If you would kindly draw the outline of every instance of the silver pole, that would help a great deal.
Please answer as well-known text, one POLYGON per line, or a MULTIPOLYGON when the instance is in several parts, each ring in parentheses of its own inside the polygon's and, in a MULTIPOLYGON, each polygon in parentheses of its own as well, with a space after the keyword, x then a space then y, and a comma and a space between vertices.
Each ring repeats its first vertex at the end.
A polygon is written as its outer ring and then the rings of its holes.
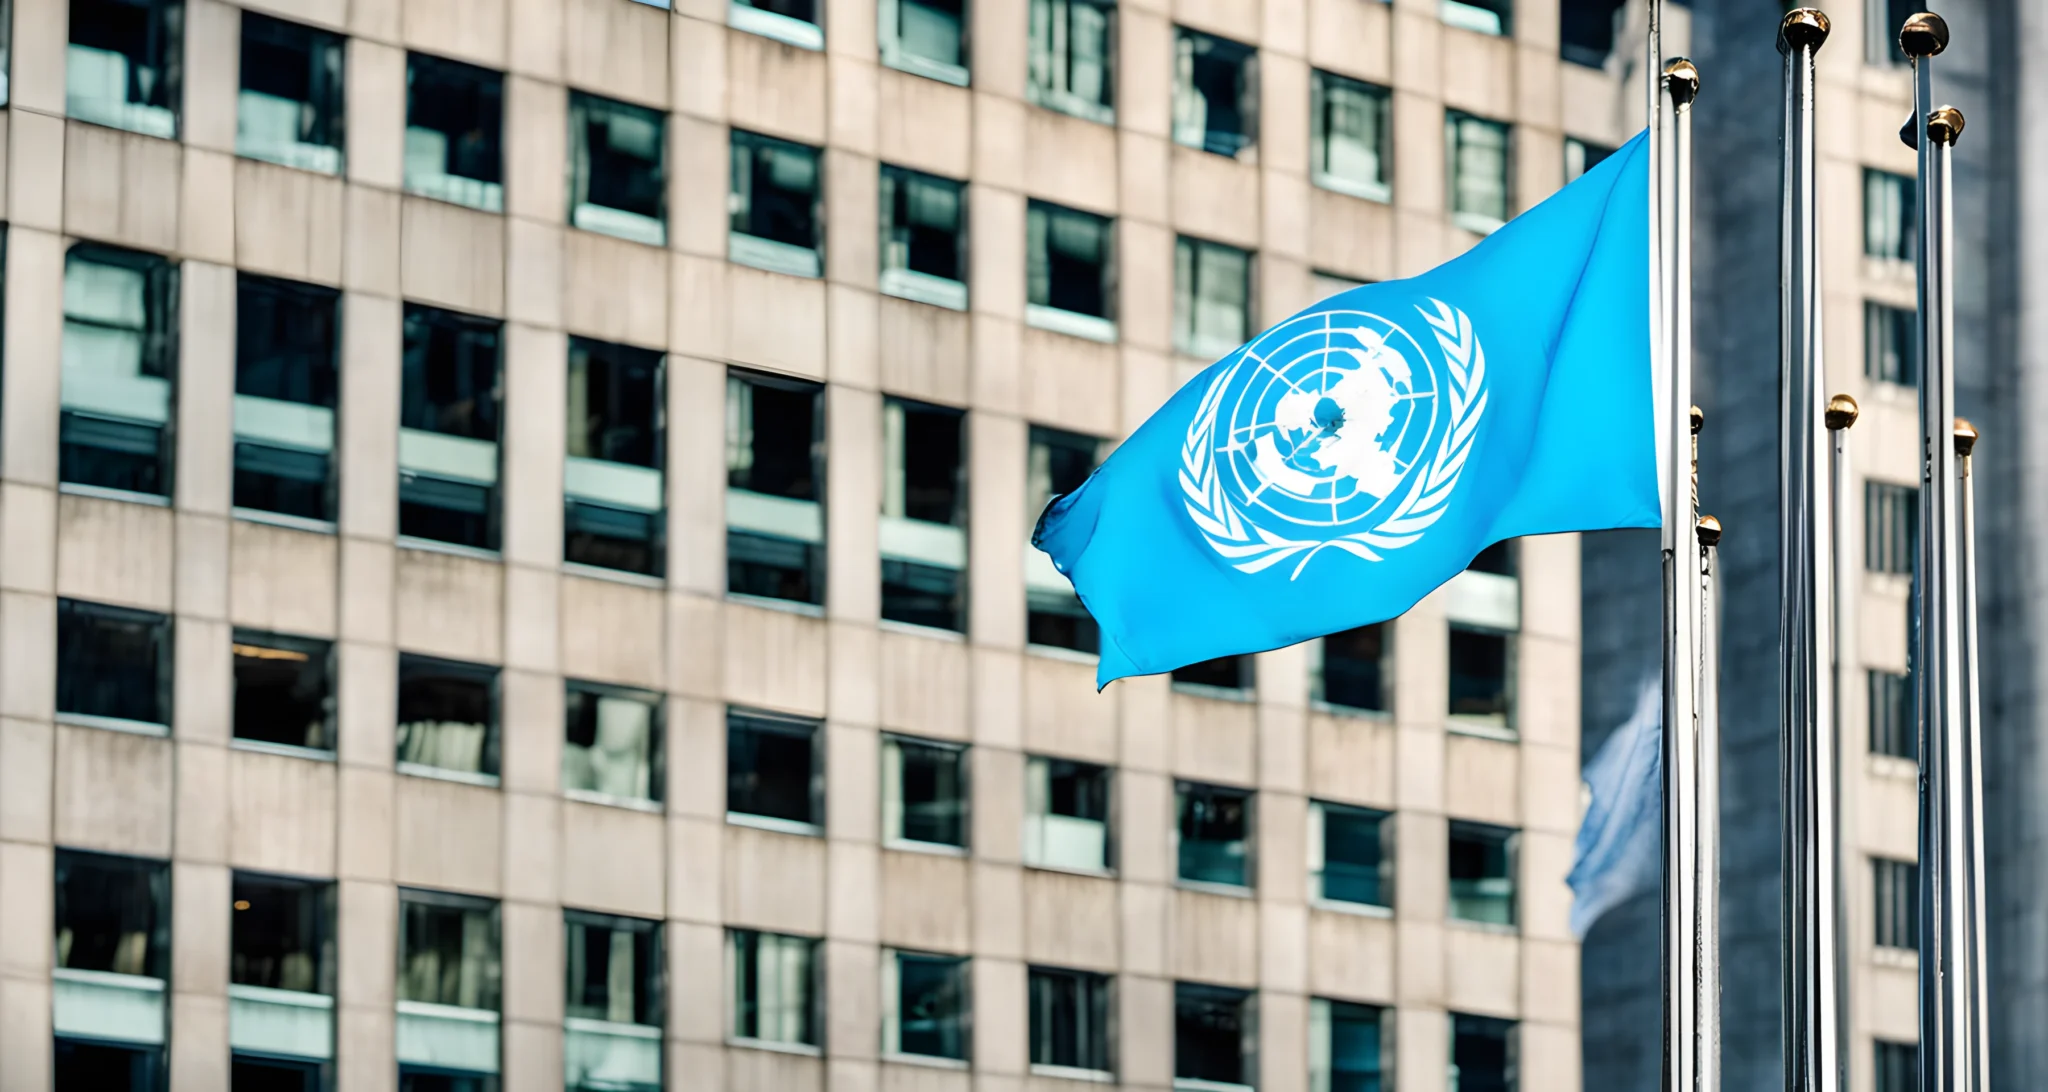
POLYGON ((1845 730, 1840 688, 1851 685, 1846 671, 1853 668, 1853 658, 1847 653, 1855 626, 1855 589, 1851 578, 1856 569, 1854 546, 1848 534, 1849 513, 1855 501, 1855 483, 1847 433, 1860 417, 1860 407, 1852 396, 1840 393, 1829 399, 1823 420, 1831 436, 1830 482, 1830 534, 1833 545, 1831 585, 1834 597, 1831 621, 1836 638, 1831 647, 1830 677, 1835 681, 1837 698, 1831 723, 1833 767, 1828 773, 1835 805, 1832 885, 1835 899, 1835 982, 1837 1002, 1837 1049, 1845 1075, 1849 1065, 1851 1025, 1847 943, 1849 932, 1846 875, 1842 862, 1840 813, 1843 805, 1841 767, 1845 730))
POLYGON ((1923 464, 1919 511, 1918 586, 1919 646, 1916 659, 1921 770, 1919 991, 1921 1088, 1926 1092, 1970 1092, 1976 1083, 1967 1062, 1972 985, 1967 960, 1969 909, 1966 897, 1964 691, 1956 516, 1957 464, 1953 440, 1951 178, 1950 148, 1964 125, 1959 110, 1932 106, 1931 61, 1948 43, 1948 28, 1937 15, 1911 15, 1900 31, 1900 44, 1914 65, 1915 103, 1911 135, 1918 154, 1918 317, 1921 363, 1919 386, 1923 464))
POLYGON ((1834 800, 1832 779, 1834 681, 1824 668, 1832 663, 1830 527, 1819 515, 1824 461, 1821 322, 1816 205, 1815 56, 1830 31, 1825 14, 1803 7, 1783 16, 1779 45, 1785 57, 1784 206, 1781 279, 1781 797, 1783 804, 1784 1065, 1788 1092, 1837 1092, 1843 1086, 1837 1003, 1834 800))
POLYGON ((1696 1001, 1699 1027, 1698 1086, 1701 1092, 1717 1092, 1720 1087, 1720 996, 1718 901, 1719 844, 1719 758, 1718 681, 1720 609, 1716 585, 1718 546, 1722 532, 1720 521, 1711 515, 1699 518, 1698 527, 1701 620, 1699 649, 1700 681, 1698 696, 1697 784, 1698 788, 1697 869, 1697 909, 1700 963, 1696 1001))
POLYGON ((1977 590, 1972 453, 1980 434, 1968 421, 1957 417, 1954 434, 1955 450, 1959 461, 1958 520, 1960 538, 1962 639, 1965 730, 1963 734, 1967 806, 1965 811, 1967 851, 1964 882, 1969 909, 1966 958, 1971 986, 1968 1016, 1973 1035, 1966 1047, 1969 1054, 1967 1067, 1981 1092, 1990 1089, 1989 1074, 1986 888, 1983 809, 1981 696, 1977 647, 1977 590))

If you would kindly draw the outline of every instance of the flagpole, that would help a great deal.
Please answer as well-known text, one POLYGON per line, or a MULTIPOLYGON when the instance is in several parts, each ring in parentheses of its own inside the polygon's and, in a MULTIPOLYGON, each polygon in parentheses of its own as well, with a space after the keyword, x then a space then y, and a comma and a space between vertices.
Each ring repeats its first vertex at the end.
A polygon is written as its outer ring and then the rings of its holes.
POLYGON ((1835 979, 1837 1003, 1837 1050, 1846 1068, 1849 1050, 1851 996, 1848 987, 1848 903, 1841 851, 1839 814, 1842 805, 1840 764, 1845 733, 1841 692, 1849 683, 1844 671, 1854 663, 1846 651, 1855 632, 1855 594, 1850 579, 1855 570, 1854 548, 1847 531, 1855 487, 1847 432, 1861 416, 1858 402, 1846 393, 1829 398, 1823 420, 1831 439, 1830 476, 1830 505, 1833 603, 1831 620, 1836 638, 1831 647, 1830 675, 1837 689, 1832 723, 1834 766, 1830 773, 1836 810, 1833 886, 1835 894, 1835 979))
POLYGON ((1779 45, 1785 63, 1784 172, 1781 289, 1781 796, 1783 812, 1784 1065, 1788 1092, 1837 1092, 1843 1086, 1837 1003, 1833 741, 1834 680, 1824 668, 1832 663, 1830 526, 1818 516, 1823 469, 1822 345, 1816 204, 1815 56, 1830 32, 1827 17, 1815 8, 1799 8, 1782 17, 1779 45))
POLYGON ((1697 521, 1701 618, 1699 656, 1701 682, 1698 694, 1697 784, 1699 818, 1696 843, 1697 911, 1700 962, 1696 1006, 1698 1025, 1697 1079, 1700 1092, 1717 1092, 1720 1087, 1720 996, 1718 898, 1719 844, 1719 757, 1718 680, 1720 608, 1716 583, 1721 523, 1709 514, 1697 521))
POLYGON ((1952 336, 1951 149, 1963 126, 1962 115, 1952 107, 1932 105, 1931 60, 1948 45, 1948 28, 1938 16, 1921 12, 1906 19, 1898 40, 1914 67, 1914 113, 1910 132, 1918 159, 1918 320, 1921 362, 1919 389, 1923 467, 1920 495, 1918 609, 1920 642, 1916 660, 1921 768, 1919 994, 1921 1088, 1927 1092, 1970 1092, 1976 1085, 1966 1057, 1974 1040, 1969 1023, 1974 986, 1967 956, 1970 908, 1967 893, 1964 683, 1957 518, 1958 468, 1954 439, 1952 336))
POLYGON ((1973 1035, 1967 1046, 1969 1069, 1980 1092, 1989 1092, 1988 1002, 1985 862, 1983 810, 1981 695, 1977 651, 1977 581, 1972 454, 1979 435, 1973 424, 1959 417, 1955 423, 1954 442, 1959 464, 1958 511, 1960 558, 1962 676, 1964 681, 1966 822, 1965 888, 1969 910, 1969 942, 1965 951, 1970 973, 1969 1018, 1973 1035))

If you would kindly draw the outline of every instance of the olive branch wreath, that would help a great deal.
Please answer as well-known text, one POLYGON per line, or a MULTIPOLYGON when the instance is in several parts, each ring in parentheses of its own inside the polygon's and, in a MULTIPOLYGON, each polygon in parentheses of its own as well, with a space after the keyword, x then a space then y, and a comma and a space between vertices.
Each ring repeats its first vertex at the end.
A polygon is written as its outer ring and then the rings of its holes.
POLYGON ((1484 353, 1467 314, 1433 298, 1434 308, 1416 307, 1432 329, 1446 362, 1449 380, 1444 386, 1452 419, 1423 473, 1414 475, 1410 486, 1388 516, 1371 529, 1327 539, 1305 540, 1279 535, 1246 519, 1227 494, 1215 464, 1212 442, 1223 392, 1244 361, 1217 374, 1199 402, 1186 435, 1179 478, 1188 514, 1210 547, 1244 573, 1257 573, 1298 555, 1289 580, 1298 578, 1310 559, 1324 548, 1335 548, 1368 561, 1382 560, 1381 550, 1391 550, 1413 543, 1444 514, 1471 451, 1475 431, 1486 407, 1484 353))

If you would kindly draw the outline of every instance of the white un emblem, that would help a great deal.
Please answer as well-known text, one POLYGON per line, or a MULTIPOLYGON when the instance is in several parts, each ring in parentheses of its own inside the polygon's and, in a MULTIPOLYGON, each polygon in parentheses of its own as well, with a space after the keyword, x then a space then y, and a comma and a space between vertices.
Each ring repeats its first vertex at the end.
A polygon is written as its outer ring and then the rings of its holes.
POLYGON ((1188 512, 1210 546, 1242 572, 1255 573, 1297 557, 1289 579, 1298 577, 1313 556, 1330 547, 1369 561, 1415 541, 1441 517, 1457 484, 1486 403, 1484 354, 1465 313, 1432 299, 1417 309, 1440 353, 1433 355, 1401 326, 1376 314, 1338 309, 1298 316, 1265 332, 1211 380, 1188 427, 1179 478, 1188 512))

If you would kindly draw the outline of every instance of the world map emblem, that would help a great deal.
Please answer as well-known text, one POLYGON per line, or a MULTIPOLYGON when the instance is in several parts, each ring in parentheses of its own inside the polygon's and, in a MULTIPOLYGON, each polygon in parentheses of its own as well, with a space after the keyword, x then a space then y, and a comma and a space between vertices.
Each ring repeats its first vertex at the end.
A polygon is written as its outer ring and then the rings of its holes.
POLYGON ((1487 405, 1485 355, 1466 313, 1433 298, 1416 310, 1432 354, 1405 326, 1374 313, 1334 309, 1297 316, 1266 331, 1211 377, 1187 429, 1178 476, 1188 514, 1210 547, 1241 571, 1255 574, 1292 559, 1290 580, 1298 578, 1316 556, 1332 550, 1371 562, 1418 540, 1445 514, 1487 405))

